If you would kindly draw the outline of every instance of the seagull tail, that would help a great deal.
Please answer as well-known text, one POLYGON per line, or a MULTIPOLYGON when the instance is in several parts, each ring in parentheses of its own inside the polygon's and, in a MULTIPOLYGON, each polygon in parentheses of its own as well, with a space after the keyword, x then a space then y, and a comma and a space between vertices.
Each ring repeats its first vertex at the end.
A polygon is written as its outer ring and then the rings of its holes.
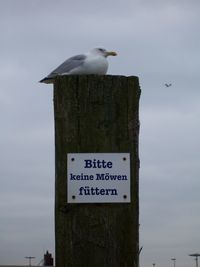
POLYGON ((55 79, 46 77, 44 78, 38 82, 43 83, 50 84, 54 82, 54 80, 55 79))

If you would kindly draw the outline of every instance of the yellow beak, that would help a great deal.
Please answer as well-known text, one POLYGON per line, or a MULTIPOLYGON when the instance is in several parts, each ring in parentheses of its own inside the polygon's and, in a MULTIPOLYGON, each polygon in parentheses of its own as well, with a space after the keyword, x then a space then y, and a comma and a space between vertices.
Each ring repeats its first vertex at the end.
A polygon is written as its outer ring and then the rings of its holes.
POLYGON ((117 56, 117 53, 113 51, 109 51, 105 53, 107 54, 105 55, 110 56, 117 56))

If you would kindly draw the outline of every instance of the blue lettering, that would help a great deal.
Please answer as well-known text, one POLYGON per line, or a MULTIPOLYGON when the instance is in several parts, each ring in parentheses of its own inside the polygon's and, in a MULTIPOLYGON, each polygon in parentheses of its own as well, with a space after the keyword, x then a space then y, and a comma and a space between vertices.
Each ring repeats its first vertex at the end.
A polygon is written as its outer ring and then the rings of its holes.
POLYGON ((100 160, 92 159, 94 160, 87 159, 83 161, 85 162, 84 168, 112 168, 112 162, 110 161, 106 162, 105 160, 100 160))
POLYGON ((109 189, 105 188, 107 189, 102 188, 100 189, 97 187, 92 187, 86 186, 84 187, 80 187, 79 190, 79 195, 118 195, 117 189, 109 189))

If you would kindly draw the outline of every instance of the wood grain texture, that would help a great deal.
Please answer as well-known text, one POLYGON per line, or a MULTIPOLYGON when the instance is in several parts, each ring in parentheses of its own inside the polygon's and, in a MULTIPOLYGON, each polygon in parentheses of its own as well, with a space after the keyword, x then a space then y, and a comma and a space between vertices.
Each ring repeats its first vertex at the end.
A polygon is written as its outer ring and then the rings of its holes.
POLYGON ((85 76, 68 76, 58 77, 54 84, 55 141, 55 227, 56 249, 56 267, 138 267, 139 238, 139 158, 138 154, 139 120, 139 105, 140 91, 138 78, 133 76, 129 77, 121 76, 106 76, 89 75, 85 76), (67 204, 67 153, 80 153, 117 152, 131 152, 131 203, 121 204, 117 203, 109 204, 67 204))

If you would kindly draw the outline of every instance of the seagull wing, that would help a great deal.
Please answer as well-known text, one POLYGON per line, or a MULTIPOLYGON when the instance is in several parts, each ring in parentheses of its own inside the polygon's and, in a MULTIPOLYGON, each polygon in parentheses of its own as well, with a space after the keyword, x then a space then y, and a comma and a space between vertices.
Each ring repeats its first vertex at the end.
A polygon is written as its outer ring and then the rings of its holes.
POLYGON ((77 55, 70 58, 65 61, 48 75, 48 76, 41 80, 40 82, 48 83, 52 83, 53 82, 53 78, 57 77, 56 76, 65 74, 70 73, 70 71, 83 65, 86 58, 86 55, 80 54, 82 55, 77 55))

